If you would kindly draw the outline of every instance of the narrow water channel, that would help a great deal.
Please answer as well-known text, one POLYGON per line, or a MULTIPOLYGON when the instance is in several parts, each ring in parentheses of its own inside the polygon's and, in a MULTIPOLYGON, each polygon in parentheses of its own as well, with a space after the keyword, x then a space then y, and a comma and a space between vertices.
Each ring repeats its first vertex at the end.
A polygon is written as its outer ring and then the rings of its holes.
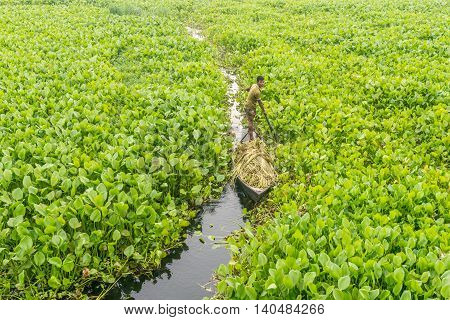
MULTIPOLYGON (((163 260, 161 268, 155 272, 151 278, 147 276, 136 277, 132 276, 121 279, 109 292, 104 298, 108 299, 200 299, 214 295, 215 291, 212 275, 217 267, 228 262, 230 258, 229 252, 221 243, 225 237, 242 227, 244 223, 242 209, 249 206, 249 202, 239 190, 227 183, 219 200, 209 202, 203 206, 194 223, 183 246, 173 252, 163 260)), ((242 118, 237 106, 236 95, 239 89, 235 75, 224 69, 220 69, 230 83, 227 94, 230 111, 231 130, 234 137, 234 147, 240 141, 243 135, 242 118)), ((187 30, 192 37, 200 41, 205 40, 199 30, 187 27, 187 30)))

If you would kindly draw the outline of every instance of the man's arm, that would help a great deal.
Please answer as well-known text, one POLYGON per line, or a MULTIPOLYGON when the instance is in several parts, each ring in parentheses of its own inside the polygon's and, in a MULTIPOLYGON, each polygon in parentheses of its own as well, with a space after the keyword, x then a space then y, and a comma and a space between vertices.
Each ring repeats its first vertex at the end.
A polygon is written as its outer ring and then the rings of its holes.
POLYGON ((266 113, 265 109, 261 100, 262 99, 259 99, 257 100, 260 107, 262 109, 263 113, 266 113))

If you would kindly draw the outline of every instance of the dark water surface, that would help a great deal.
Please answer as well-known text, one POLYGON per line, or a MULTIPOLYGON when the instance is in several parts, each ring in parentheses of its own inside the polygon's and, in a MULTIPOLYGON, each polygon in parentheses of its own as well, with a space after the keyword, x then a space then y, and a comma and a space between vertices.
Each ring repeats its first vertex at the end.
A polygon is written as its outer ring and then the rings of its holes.
POLYGON ((214 272, 219 265, 227 263, 231 257, 228 250, 222 246, 214 246, 214 243, 219 243, 232 232, 241 228, 244 223, 242 215, 242 209, 250 204, 243 194, 227 184, 220 199, 205 205, 199 214, 194 229, 190 231, 183 247, 179 248, 163 260, 163 266, 154 273, 153 277, 144 276, 138 277, 131 276, 121 279, 109 292, 105 298, 110 299, 200 299, 214 295, 214 285, 209 283, 214 272), (202 231, 201 235, 197 232, 195 230, 202 231), (215 240, 208 237, 213 236, 215 240))

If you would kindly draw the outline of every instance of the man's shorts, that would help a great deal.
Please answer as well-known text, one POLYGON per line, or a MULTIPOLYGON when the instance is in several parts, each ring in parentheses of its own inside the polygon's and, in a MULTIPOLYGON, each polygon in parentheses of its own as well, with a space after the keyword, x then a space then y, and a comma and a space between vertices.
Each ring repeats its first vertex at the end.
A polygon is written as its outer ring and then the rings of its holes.
POLYGON ((249 119, 253 120, 256 114, 256 110, 253 108, 245 108, 245 113, 248 119, 249 119))

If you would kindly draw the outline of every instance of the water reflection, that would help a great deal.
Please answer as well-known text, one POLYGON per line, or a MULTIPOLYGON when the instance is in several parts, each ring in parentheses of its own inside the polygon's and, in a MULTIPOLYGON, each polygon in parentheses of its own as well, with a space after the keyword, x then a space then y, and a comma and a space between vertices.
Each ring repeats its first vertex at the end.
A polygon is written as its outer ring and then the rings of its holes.
POLYGON ((188 236, 183 246, 175 249, 163 260, 161 269, 154 271, 152 275, 129 276, 120 280, 113 289, 111 289, 105 298, 110 299, 198 299, 212 296, 214 292, 214 286, 211 282, 211 277, 218 266, 229 261, 230 257, 228 250, 221 245, 217 246, 224 238, 234 231, 239 229, 245 224, 242 214, 242 208, 249 207, 252 203, 239 191, 227 184, 220 200, 206 204, 198 215, 196 222, 190 229, 188 236))

